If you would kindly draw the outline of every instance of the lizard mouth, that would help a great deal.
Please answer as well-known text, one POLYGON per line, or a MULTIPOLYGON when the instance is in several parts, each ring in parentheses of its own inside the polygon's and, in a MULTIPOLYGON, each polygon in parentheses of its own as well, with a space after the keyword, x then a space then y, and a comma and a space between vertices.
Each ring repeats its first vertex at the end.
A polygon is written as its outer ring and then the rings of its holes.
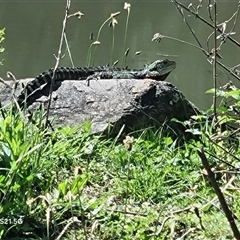
POLYGON ((146 77, 150 79, 153 79, 159 81, 164 81, 170 73, 170 72, 167 73, 162 75, 156 74, 147 74, 147 76, 146 77))

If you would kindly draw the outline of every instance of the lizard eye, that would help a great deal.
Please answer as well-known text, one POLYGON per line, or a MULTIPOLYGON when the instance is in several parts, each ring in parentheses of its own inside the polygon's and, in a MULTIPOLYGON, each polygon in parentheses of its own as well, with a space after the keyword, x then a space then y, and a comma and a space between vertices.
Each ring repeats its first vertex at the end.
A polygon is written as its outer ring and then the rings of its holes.
POLYGON ((156 66, 152 68, 152 71, 157 71, 157 66, 156 66))

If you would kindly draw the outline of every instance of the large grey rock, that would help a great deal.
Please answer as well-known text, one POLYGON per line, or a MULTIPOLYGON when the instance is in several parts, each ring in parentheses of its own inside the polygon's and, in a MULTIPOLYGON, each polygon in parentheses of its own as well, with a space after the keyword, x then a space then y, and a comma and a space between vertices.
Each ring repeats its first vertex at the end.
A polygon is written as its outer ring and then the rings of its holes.
MULTIPOLYGON (((171 131, 176 133, 177 135, 184 131, 180 124, 177 124, 170 121, 173 117, 181 121, 188 119, 193 115, 200 112, 193 104, 188 101, 178 89, 168 82, 163 82, 147 79, 143 80, 129 79, 121 79, 117 80, 110 79, 106 80, 90 80, 90 86, 83 80, 79 81, 67 80, 60 82, 56 81, 54 87, 53 98, 50 111, 50 117, 57 116, 55 123, 58 125, 79 125, 87 120, 91 120, 92 124, 92 132, 97 133, 109 134, 116 137, 123 125, 125 126, 124 132, 127 133, 130 131, 148 127, 159 127, 164 125, 170 127, 171 131), (111 130, 109 133, 109 124, 111 124, 111 130)), ((34 109, 39 108, 40 102, 46 102, 43 104, 47 105, 47 97, 49 90, 49 84, 41 90, 36 92, 30 97, 29 102, 33 103, 29 108, 34 109)), ((3 105, 7 105, 11 104, 12 90, 1 83, 1 89, 0 99, 3 105)), ((16 92, 16 96, 22 88, 20 83, 16 92)), ((13 81, 8 81, 8 85, 13 85, 13 81)), ((26 83, 30 79, 19 81, 26 83)))

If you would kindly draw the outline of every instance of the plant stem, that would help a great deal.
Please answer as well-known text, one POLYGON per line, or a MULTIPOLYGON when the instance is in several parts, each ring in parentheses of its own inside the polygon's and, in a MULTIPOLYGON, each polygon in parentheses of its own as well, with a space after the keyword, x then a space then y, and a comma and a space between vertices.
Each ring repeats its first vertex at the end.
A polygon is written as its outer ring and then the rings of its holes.
POLYGON ((124 53, 125 53, 126 49, 126 43, 127 35, 128 27, 130 12, 130 7, 127 12, 128 12, 127 15, 125 29, 124 39, 123 54, 123 66, 126 66, 126 57, 124 53))
POLYGON ((115 27, 113 25, 112 36, 112 47, 111 52, 111 56, 110 60, 111 58, 110 65, 114 64, 113 63, 113 55, 115 44, 115 30, 114 32, 115 27))
MULTIPOLYGON (((112 19, 112 15, 107 19, 106 19, 100 27, 98 31, 98 32, 97 36, 96 41, 99 41, 100 35, 101 32, 104 26, 108 21, 112 19)), ((97 45, 96 47, 95 45, 93 57, 92 64, 94 66, 96 51, 97 45)), ((90 62, 91 58, 90 57, 88 64, 90 64, 90 62)), ((91 45, 89 49, 90 51, 91 47, 91 45)), ((91 54, 90 55, 91 57, 91 54)))
POLYGON ((91 49, 93 45, 93 43, 91 43, 91 45, 89 47, 87 57, 86 63, 86 67, 89 67, 90 66, 91 56, 91 49))
POLYGON ((51 104, 52 97, 53 87, 55 80, 54 81, 56 69, 58 68, 60 62, 62 49, 64 37, 68 15, 71 3, 71 0, 67 0, 66 2, 66 6, 65 15, 63 21, 63 23, 61 35, 59 47, 55 65, 53 72, 52 79, 49 92, 50 92, 48 105, 47 106, 46 116, 45 127, 46 128, 48 124, 49 113, 51 104))
POLYGON ((74 66, 74 65, 72 57, 68 43, 66 35, 66 33, 64 33, 64 38, 66 45, 69 56, 72 66, 73 68, 74 66))
POLYGON ((216 0, 214 0, 214 44, 213 61, 213 82, 215 91, 214 92, 213 102, 213 106, 214 112, 215 120, 217 123, 217 76, 216 65, 216 61, 217 53, 216 55, 217 47, 217 13, 216 0))

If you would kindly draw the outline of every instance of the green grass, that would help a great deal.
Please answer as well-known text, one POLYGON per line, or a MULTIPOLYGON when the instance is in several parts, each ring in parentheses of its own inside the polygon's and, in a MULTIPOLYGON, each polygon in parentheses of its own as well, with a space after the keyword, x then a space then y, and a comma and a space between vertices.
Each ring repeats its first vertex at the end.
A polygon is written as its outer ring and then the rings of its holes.
MULTIPOLYGON (((87 122, 78 128, 62 127, 53 131, 38 129, 42 125, 40 116, 34 115, 35 124, 8 113, 6 118, 0 120, 0 181, 1 195, 0 220, 8 221, 8 224, 0 224, 0 233, 2 238, 10 239, 14 236, 25 233, 24 239, 30 238, 35 239, 76 239, 175 239, 186 234, 186 239, 232 239, 232 233, 216 198, 213 203, 209 202, 216 196, 203 171, 203 167, 194 147, 190 142, 180 146, 169 137, 162 136, 161 131, 145 131, 135 136, 131 151, 127 150, 121 142, 114 140, 101 140, 96 136, 90 135, 91 124, 87 122), (199 210, 201 221, 194 210, 199 210), (17 224, 13 224, 13 219, 18 220, 17 224)), ((229 206, 235 215, 239 217, 239 181, 236 177, 233 183, 235 189, 227 190, 226 199, 229 206)), ((218 173, 218 184, 223 187, 227 184, 226 174, 218 173)), ((216 156, 216 152, 220 153, 219 149, 210 145, 206 148, 216 156)), ((221 164, 217 158, 209 157, 209 160, 217 166, 221 164)), ((236 160, 228 158, 228 162, 235 164, 236 160)), ((234 153, 237 157, 239 152, 234 153)))

